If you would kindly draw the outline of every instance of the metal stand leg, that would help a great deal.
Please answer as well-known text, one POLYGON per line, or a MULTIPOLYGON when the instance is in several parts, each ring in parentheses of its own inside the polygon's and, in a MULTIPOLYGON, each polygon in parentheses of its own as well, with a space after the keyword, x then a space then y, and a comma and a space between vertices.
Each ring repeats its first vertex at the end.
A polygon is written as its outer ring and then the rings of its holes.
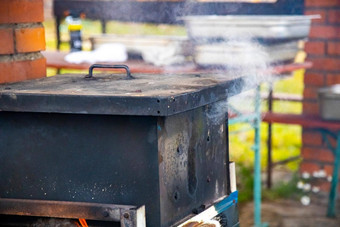
POLYGON ((333 169, 332 179, 330 192, 329 196, 329 200, 327 212, 327 217, 335 217, 336 215, 335 208, 336 206, 337 190, 339 176, 340 162, 340 132, 338 132, 337 139, 337 145, 335 150, 334 151, 334 157, 335 157, 333 169))
POLYGON ((261 115, 261 105, 260 86, 256 86, 255 95, 254 99, 255 103, 254 114, 245 116, 239 116, 235 118, 228 120, 229 125, 234 124, 240 122, 247 122, 251 123, 253 128, 255 132, 255 137, 253 149, 255 158, 254 159, 254 186, 253 190, 254 200, 254 226, 257 227, 267 226, 267 224, 262 224, 261 221, 261 166, 260 137, 261 115))
POLYGON ((254 124, 255 134, 255 139, 254 150, 255 154, 254 167, 254 218, 254 223, 256 227, 258 227, 262 226, 261 219, 261 163, 260 142, 260 135, 261 113, 261 106, 260 87, 259 85, 256 89, 255 100, 255 113, 257 117, 256 116, 254 124))
POLYGON ((60 37, 60 23, 61 19, 60 17, 56 17, 55 20, 56 37, 57 40, 56 45, 57 50, 60 50, 60 46, 61 42, 60 37))
MULTIPOLYGON (((267 188, 270 189, 272 185, 272 179, 271 181, 272 175, 271 177, 272 173, 272 123, 268 123, 268 129, 267 148, 267 152, 268 150, 267 159, 267 188)), ((272 112, 273 92, 273 87, 272 83, 270 83, 268 99, 268 111, 269 113, 272 112)))
POLYGON ((107 31, 106 26, 106 20, 101 20, 101 29, 103 34, 106 34, 107 31))

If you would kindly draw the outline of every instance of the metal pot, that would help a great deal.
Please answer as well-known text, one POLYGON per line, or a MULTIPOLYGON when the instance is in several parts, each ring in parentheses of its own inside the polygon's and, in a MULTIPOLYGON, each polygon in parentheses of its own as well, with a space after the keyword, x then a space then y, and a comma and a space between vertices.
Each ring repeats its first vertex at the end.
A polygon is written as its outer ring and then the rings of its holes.
POLYGON ((319 89, 318 92, 319 109, 321 117, 328 120, 340 120, 340 84, 339 84, 319 89))

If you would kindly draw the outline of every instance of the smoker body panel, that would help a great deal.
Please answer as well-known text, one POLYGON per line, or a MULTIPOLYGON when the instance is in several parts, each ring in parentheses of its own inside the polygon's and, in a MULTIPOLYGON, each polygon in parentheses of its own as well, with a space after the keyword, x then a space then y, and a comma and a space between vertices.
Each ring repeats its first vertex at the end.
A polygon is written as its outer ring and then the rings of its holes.
POLYGON ((102 115, 79 115, 28 113, 0 112, 0 198, 7 198, 87 202, 146 206, 146 213, 148 226, 159 226, 160 215, 159 210, 159 187, 156 124, 156 119, 151 117, 108 116, 102 115))
POLYGON ((227 179, 229 175, 227 164, 226 130, 225 119, 225 112, 218 113, 220 106, 226 105, 225 102, 212 104, 179 114, 163 118, 159 118, 158 123, 158 132, 160 184, 160 188, 161 220, 162 226, 168 226, 178 220, 180 220, 192 213, 195 209, 197 210, 214 202, 218 199, 226 195, 228 191, 228 183, 227 179))
POLYGON ((123 76, 96 75, 94 79, 88 80, 76 75, 64 75, 0 86, 0 198, 31 200, 42 200, 80 202, 140 206, 145 205, 147 226, 162 227, 171 225, 192 215, 193 210, 201 211, 204 206, 209 206, 230 193, 226 117, 226 97, 240 91, 243 86, 243 78, 226 78, 222 75, 180 75, 168 76, 154 75, 134 75, 135 79, 127 81, 123 76))
POLYGON ((216 117, 214 105, 209 105, 168 117, 152 117, 62 114, 0 112, 0 197, 5 198, 86 202, 146 206, 146 217, 148 226, 168 226, 190 214, 195 208, 210 204, 227 193, 227 184, 225 116, 216 117))

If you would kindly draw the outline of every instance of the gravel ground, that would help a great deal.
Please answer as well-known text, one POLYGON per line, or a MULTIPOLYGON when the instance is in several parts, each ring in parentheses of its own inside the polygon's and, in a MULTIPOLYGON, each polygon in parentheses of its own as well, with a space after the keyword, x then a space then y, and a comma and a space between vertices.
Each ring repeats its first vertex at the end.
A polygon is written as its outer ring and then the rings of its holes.
MULTIPOLYGON (((292 199, 288 200, 266 201, 262 203, 262 223, 268 223, 270 227, 339 227, 340 225, 340 201, 338 198, 337 208, 338 218, 327 218, 326 215, 328 196, 325 194, 320 193, 311 197, 311 204, 307 206, 302 205, 299 200, 294 200, 292 199)), ((248 203, 241 206, 240 211, 240 223, 241 227, 253 226, 253 203, 248 203)))

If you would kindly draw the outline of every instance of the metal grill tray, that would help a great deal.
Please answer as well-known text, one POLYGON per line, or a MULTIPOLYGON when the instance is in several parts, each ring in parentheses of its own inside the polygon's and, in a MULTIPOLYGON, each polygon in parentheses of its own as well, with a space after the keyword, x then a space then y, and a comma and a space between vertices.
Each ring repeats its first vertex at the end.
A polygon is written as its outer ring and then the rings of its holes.
POLYGON ((180 53, 176 54, 182 54, 186 56, 190 55, 192 51, 191 45, 188 37, 184 36, 140 36, 124 35, 104 34, 99 35, 94 35, 89 38, 92 44, 92 49, 98 49, 101 45, 109 43, 118 43, 122 44, 126 47, 128 52, 140 52, 147 51, 151 50, 155 48, 170 49, 177 47, 174 49, 180 53))
POLYGON ((340 120, 340 84, 322 88, 318 90, 318 98, 320 109, 319 107, 321 117, 327 120, 340 120))
POLYGON ((226 98, 241 91, 243 84, 243 79, 221 74, 199 75, 133 75, 134 79, 128 80, 124 75, 96 74, 93 79, 85 79, 84 75, 66 74, 52 77, 10 84, 0 85, 0 111, 52 112, 57 113, 103 114, 131 115, 167 116, 186 111, 218 101, 226 98))
POLYGON ((185 21, 186 26, 188 29, 189 36, 195 39, 206 38, 216 38, 220 37, 229 38, 250 38, 254 37, 258 38, 273 39, 303 38, 307 37, 310 29, 311 19, 320 18, 317 16, 257 16, 190 16, 181 18, 185 21))
POLYGON ((195 54, 194 58, 197 65, 221 65, 239 67, 249 67, 249 62, 254 66, 264 64, 271 64, 279 62, 284 62, 293 61, 296 55, 299 50, 297 41, 293 41, 285 43, 273 45, 269 47, 267 46, 254 46, 247 43, 241 43, 243 42, 235 43, 230 45, 222 43, 213 44, 197 45, 195 49, 195 54))

